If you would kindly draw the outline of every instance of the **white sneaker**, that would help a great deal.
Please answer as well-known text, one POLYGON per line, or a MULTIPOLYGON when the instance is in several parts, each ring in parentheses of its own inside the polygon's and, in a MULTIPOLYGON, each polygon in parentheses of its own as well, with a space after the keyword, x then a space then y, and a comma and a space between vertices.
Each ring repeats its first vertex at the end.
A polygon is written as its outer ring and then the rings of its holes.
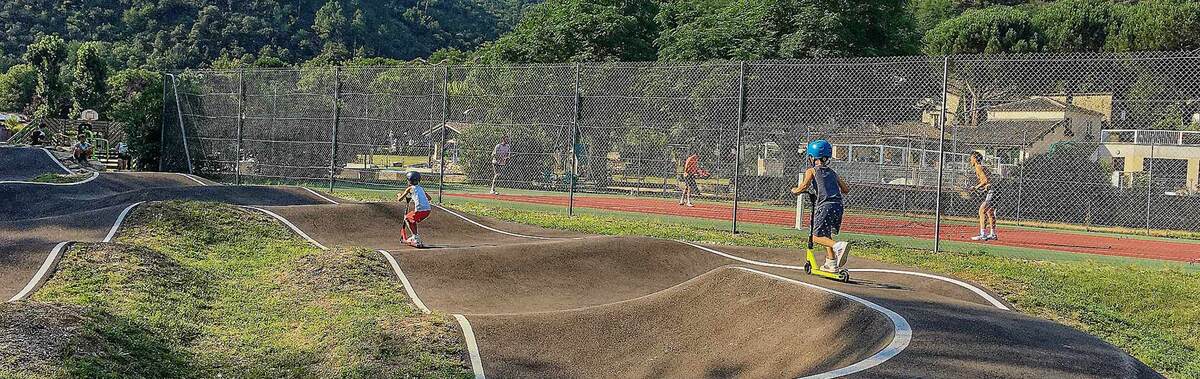
POLYGON ((825 263, 821 266, 820 270, 822 271, 829 272, 836 272, 837 267, 835 266, 836 264, 836 259, 826 259, 825 263))
POLYGON ((992 233, 986 236, 987 241, 988 240, 998 240, 998 238, 996 234, 994 233, 992 233))
POLYGON ((687 202, 686 205, 688 207, 694 207, 694 206, 691 202, 687 202))
POLYGON ((417 246, 423 246, 423 243, 419 236, 415 235, 413 235, 413 236, 409 238, 409 241, 412 245, 417 246))
POLYGON ((491 195, 498 195, 498 192, 494 190, 490 190, 489 193, 491 195))
POLYGON ((969 238, 973 241, 987 241, 989 236, 982 234, 969 238))
POLYGON ((849 253, 849 243, 845 241, 841 241, 834 244, 833 248, 835 253, 836 261, 836 267, 839 268, 844 267, 848 259, 849 253))

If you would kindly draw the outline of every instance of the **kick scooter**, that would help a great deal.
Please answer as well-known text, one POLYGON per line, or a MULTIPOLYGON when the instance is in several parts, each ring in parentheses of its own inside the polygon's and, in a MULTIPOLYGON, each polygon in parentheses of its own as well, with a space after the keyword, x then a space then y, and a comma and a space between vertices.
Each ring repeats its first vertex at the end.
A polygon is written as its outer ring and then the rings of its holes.
POLYGON ((814 252, 814 246, 813 237, 815 222, 815 203, 816 195, 811 193, 807 196, 810 202, 810 217, 809 230, 806 253, 806 261, 804 267, 804 271, 808 274, 827 278, 844 282, 850 282, 850 277, 848 270, 842 269, 837 272, 829 272, 821 270, 815 259, 814 252))
POLYGON ((401 222, 402 222, 402 231, 403 243, 412 247, 420 249, 426 246, 420 241, 418 236, 415 242, 409 242, 409 238, 416 235, 414 234, 410 227, 407 219, 409 210, 408 206, 410 198, 403 198, 403 210, 401 222))

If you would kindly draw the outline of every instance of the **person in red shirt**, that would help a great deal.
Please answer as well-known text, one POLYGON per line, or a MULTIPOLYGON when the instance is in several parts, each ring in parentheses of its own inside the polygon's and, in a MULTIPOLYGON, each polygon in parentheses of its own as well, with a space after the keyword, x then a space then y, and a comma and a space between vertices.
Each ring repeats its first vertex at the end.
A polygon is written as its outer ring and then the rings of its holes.
POLYGON ((696 182, 696 178, 705 178, 709 176, 708 172, 700 168, 699 163, 699 156, 694 152, 690 152, 689 156, 685 159, 684 170, 682 175, 683 187, 679 205, 685 205, 689 207, 693 206, 691 199, 692 194, 699 192, 696 182))

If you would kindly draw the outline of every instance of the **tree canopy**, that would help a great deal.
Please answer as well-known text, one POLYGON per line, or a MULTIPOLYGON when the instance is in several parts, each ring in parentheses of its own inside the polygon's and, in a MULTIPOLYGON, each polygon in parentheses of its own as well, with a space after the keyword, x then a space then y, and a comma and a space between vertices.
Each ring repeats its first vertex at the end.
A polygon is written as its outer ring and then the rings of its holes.
MULTIPOLYGON (((1041 4, 1025 4, 1014 6, 994 6, 978 9, 970 9, 957 16, 938 23, 923 36, 923 51, 929 54, 1051 52, 1113 51, 1118 52, 1174 50, 1191 50, 1200 48, 1200 3, 1180 0, 1152 0, 1133 3, 1121 3, 1104 0, 1063 0, 1041 4)), ((927 6, 935 8, 936 0, 926 0, 927 6)), ((927 15, 938 14, 930 10, 927 15)))
POLYGON ((8 0, 0 3, 0 70, 21 62, 21 53, 41 35, 58 35, 67 42, 100 41, 109 43, 109 53, 116 67, 178 68, 203 66, 220 57, 241 58, 252 61, 264 56, 294 63, 307 60, 334 48, 343 53, 410 59, 426 56, 441 48, 472 49, 508 30, 529 0, 450 0, 432 1, 398 0, 365 1, 357 0, 301 0, 297 1, 255 0, 228 1, 222 0, 90 0, 62 1, 40 0, 8 0))

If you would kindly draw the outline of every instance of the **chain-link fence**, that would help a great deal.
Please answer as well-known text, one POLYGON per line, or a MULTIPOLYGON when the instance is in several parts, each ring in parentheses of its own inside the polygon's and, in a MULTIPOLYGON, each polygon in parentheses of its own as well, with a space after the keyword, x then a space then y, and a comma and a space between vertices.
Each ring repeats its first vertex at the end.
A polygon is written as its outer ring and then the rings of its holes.
POLYGON ((808 141, 825 138, 835 145, 832 167, 851 185, 845 231, 935 238, 974 231, 981 201, 990 198, 1001 223, 1131 232, 1200 229, 1200 111, 1200 53, 1146 53, 870 58, 708 63, 592 63, 559 65, 205 70, 185 71, 166 78, 163 169, 190 172, 230 183, 282 183, 356 187, 400 187, 407 171, 421 171, 441 195, 526 202, 573 210, 581 207, 726 220, 736 232, 738 222, 792 225, 795 221, 796 197, 789 192, 809 163, 802 150, 808 141), (980 172, 989 177, 990 187, 978 189, 980 172))

